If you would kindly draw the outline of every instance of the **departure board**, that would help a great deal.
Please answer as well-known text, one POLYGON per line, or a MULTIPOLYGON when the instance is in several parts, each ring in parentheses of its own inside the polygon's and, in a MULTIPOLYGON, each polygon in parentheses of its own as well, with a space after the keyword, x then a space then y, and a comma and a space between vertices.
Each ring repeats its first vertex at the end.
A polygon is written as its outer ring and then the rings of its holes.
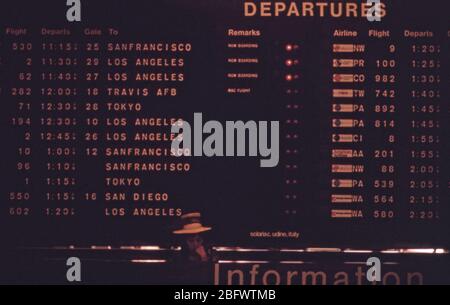
POLYGON ((0 90, 2 133, 1 238, 5 243, 22 246, 156 244, 168 244, 182 214, 201 211, 203 224, 213 227, 210 237, 214 245, 255 246, 275 248, 304 246, 369 248, 422 247, 448 247, 450 202, 449 133, 449 56, 450 24, 447 1, 382 0, 266 1, 253 0, 81 1, 81 8, 70 1, 2 1, 0 15, 0 90))

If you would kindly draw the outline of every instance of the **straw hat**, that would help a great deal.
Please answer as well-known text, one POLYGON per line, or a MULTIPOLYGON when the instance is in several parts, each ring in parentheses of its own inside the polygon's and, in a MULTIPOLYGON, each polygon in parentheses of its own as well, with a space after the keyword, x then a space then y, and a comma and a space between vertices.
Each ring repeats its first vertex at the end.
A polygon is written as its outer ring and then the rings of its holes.
POLYGON ((201 214, 197 212, 193 212, 195 213, 190 213, 182 215, 181 218, 183 225, 182 229, 176 230, 172 232, 175 234, 195 234, 204 232, 208 231, 212 229, 211 227, 204 227, 201 223, 201 214))

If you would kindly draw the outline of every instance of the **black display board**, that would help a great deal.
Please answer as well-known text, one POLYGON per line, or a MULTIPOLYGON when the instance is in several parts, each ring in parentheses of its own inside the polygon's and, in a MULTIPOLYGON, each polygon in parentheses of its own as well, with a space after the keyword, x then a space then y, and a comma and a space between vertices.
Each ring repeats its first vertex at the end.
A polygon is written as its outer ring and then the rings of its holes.
POLYGON ((367 1, 275 1, 211 0, 115 1, 81 1, 81 22, 67 22, 65 1, 7 1, 0 5, 0 72, 2 137, 1 232, 3 241, 21 245, 170 244, 179 215, 200 210, 204 224, 212 226, 211 242, 217 245, 282 248, 293 248, 306 246, 366 248, 415 247, 447 247, 449 227, 449 119, 449 32, 448 1, 382 1, 381 21, 369 21, 363 12, 367 1), (279 121, 279 161, 276 167, 260 167, 261 156, 221 157, 170 156, 171 123, 180 118, 193 125, 194 113, 201 113, 204 121, 273 121, 279 121))

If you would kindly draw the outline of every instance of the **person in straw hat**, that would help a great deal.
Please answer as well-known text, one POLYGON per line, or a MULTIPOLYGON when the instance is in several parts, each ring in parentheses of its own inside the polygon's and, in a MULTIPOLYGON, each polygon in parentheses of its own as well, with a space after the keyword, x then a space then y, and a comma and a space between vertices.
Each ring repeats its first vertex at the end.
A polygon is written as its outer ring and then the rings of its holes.
POLYGON ((202 233, 210 231, 213 228, 203 226, 201 222, 201 214, 198 212, 196 212, 181 215, 182 229, 174 230, 173 233, 175 235, 183 238, 182 250, 183 258, 191 262, 208 262, 210 259, 209 251, 205 249, 204 241, 202 233))

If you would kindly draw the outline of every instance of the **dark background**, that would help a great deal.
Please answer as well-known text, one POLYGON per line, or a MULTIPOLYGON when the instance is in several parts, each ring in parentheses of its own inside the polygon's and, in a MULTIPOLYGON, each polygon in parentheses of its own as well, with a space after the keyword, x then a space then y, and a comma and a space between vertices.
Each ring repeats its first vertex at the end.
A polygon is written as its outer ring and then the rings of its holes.
MULTIPOLYGON (((285 157, 281 153, 286 144, 282 140, 279 166, 271 169, 259 167, 259 158, 192 158, 192 171, 186 174, 142 174, 143 182, 142 191, 155 186, 172 190, 172 205, 182 207, 184 211, 199 210, 203 213, 204 223, 215 227, 210 237, 214 245, 281 247, 321 246, 356 247, 444 247, 448 245, 448 130, 448 39, 445 34, 449 28, 448 1, 387 1, 388 16, 379 24, 370 24, 364 19, 298 18, 244 18, 242 1, 172 1, 82 1, 82 22, 70 25, 65 19, 65 1, 18 1, 2 3, 0 22, 1 26, 22 26, 37 31, 41 26, 72 29, 77 34, 87 27, 106 28, 110 26, 120 29, 120 40, 136 41, 185 40, 192 42, 194 49, 188 56, 185 81, 177 98, 145 99, 143 113, 165 116, 184 116, 189 122, 194 112, 202 112, 205 120, 283 120, 289 113, 283 108, 288 99, 283 93, 284 87, 283 46, 288 42, 298 43, 301 47, 299 54, 301 62, 298 86, 301 90, 300 101, 301 138, 299 142, 301 153, 296 161, 302 172, 298 192, 301 198, 295 205, 297 215, 285 215, 284 210, 294 208, 282 201, 285 157), (397 72, 400 76, 396 89, 402 94, 397 102, 399 109, 395 118, 399 123, 397 156, 404 156, 409 150, 407 141, 409 116, 408 99, 408 79, 400 77, 409 74, 407 57, 410 41, 402 40, 402 29, 433 30, 439 35, 434 40, 442 45, 442 112, 440 132, 445 143, 441 147, 441 217, 439 221, 412 221, 408 219, 407 183, 399 184, 396 205, 397 217, 390 221, 364 219, 347 221, 333 221, 330 217, 330 158, 331 78, 332 70, 331 33, 334 28, 355 29, 362 33, 368 28, 390 29, 397 48, 401 66, 397 72), (249 97, 230 97, 225 94, 226 78, 226 30, 230 28, 258 28, 262 30, 260 75, 255 94, 249 97), (301 232, 300 240, 250 239, 247 232, 258 230, 292 230, 301 232)), ((77 207, 77 217, 58 219, 36 215, 24 220, 8 217, 8 192, 15 186, 13 162, 17 138, 8 123, 16 101, 2 93, 2 134, 4 146, 2 150, 2 234, 5 241, 23 245, 98 244, 171 244, 172 220, 147 218, 107 219, 102 215, 104 206, 101 200, 88 206, 78 201, 70 204, 77 207)), ((96 161, 84 160, 80 155, 76 193, 95 190, 102 194, 104 174, 96 161)), ((396 182, 408 181, 408 159, 397 158, 396 182)), ((7 63, 2 67, 1 76, 3 87, 13 86, 8 74, 16 71, 14 63, 7 63)), ((46 169, 40 161, 44 156, 37 153, 32 156, 35 165, 32 174, 38 180, 46 169)), ((43 186, 37 183, 33 187, 34 198, 39 198, 43 186)), ((49 206, 40 199, 31 201, 33 208, 49 206)), ((369 141, 364 144, 367 151, 378 143, 369 141)), ((365 130, 366 139, 377 139, 369 130, 365 130)), ((374 53, 365 54, 366 61, 377 57, 374 53)), ((365 161, 367 165, 374 165, 369 155, 365 161)), ((36 47, 41 38, 35 33, 36 47)), ((81 34, 78 42, 88 41, 81 34)), ((41 84, 33 82, 33 88, 40 88, 41 84)), ((372 66, 363 71, 369 75, 372 66)), ((79 82, 80 89, 88 86, 79 82)), ((103 81, 97 87, 107 86, 103 81)), ((282 124, 281 136, 286 129, 282 124)), ((3 57, 8 55, 2 47, 3 57)), ((32 55, 39 57, 39 50, 32 55)), ((32 144, 39 147, 39 140, 32 144)))

